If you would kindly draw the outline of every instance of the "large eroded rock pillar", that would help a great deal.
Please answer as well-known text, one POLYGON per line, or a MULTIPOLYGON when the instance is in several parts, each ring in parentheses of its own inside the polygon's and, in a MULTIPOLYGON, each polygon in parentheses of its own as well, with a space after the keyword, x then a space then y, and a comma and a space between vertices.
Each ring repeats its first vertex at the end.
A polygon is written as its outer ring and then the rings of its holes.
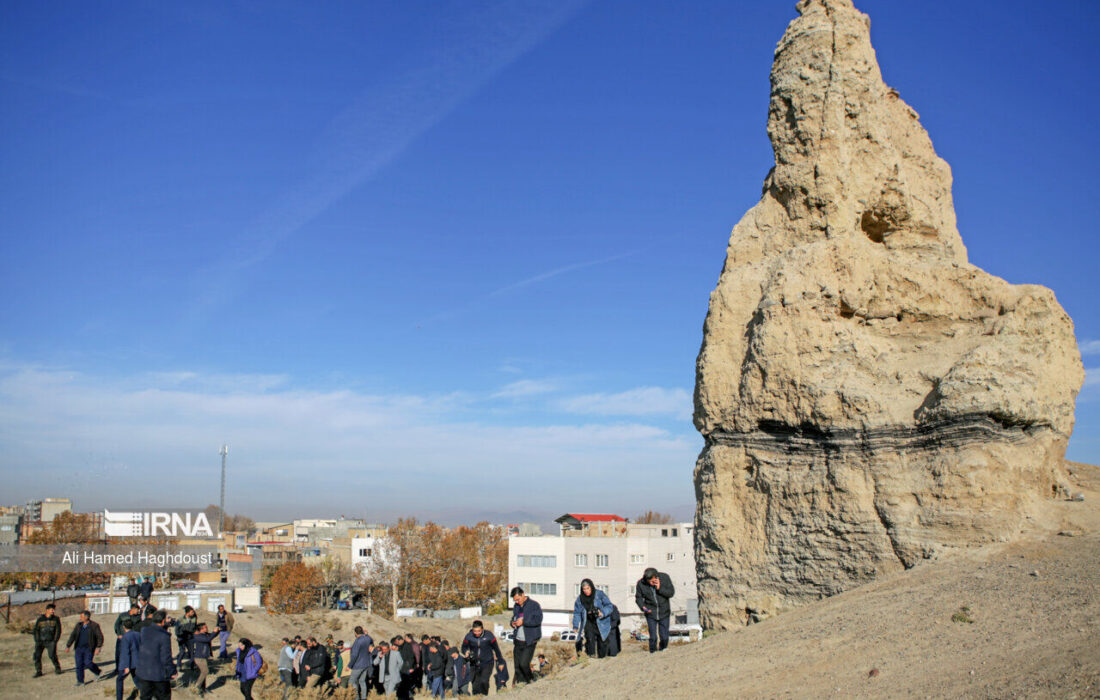
POLYGON ((803 0, 775 52, 768 128, 777 164, 765 180, 763 197, 733 229, 723 271, 710 300, 697 367, 694 422, 707 441, 694 472, 697 496, 696 551, 701 614, 707 627, 729 627, 856 586, 882 573, 909 567, 945 548, 1012 537, 1035 502, 1059 493, 1063 455, 1072 430, 1075 399, 1084 378, 1071 321, 1048 288, 1010 284, 969 264, 953 213, 950 168, 936 153, 916 114, 883 82, 869 38, 869 20, 846 0, 803 0))

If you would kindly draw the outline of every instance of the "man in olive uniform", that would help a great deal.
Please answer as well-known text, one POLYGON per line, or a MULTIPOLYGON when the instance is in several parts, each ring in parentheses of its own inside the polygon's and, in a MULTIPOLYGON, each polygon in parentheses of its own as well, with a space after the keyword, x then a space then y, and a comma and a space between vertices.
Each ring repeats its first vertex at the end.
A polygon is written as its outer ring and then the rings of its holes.
POLYGON ((34 658, 35 672, 34 677, 42 677, 42 652, 46 650, 55 670, 55 674, 60 674, 61 670, 57 655, 56 647, 61 635, 61 620, 55 613, 55 606, 52 602, 46 605, 45 612, 37 618, 33 628, 33 636, 35 643, 34 658))
MULTIPOLYGON (((123 626, 124 620, 132 620, 132 629, 137 629, 138 625, 141 621, 141 618, 138 605, 135 603, 130 606, 128 611, 121 612, 117 617, 113 627, 116 635, 115 653, 116 665, 120 655, 121 640, 126 631, 123 626)), ((118 670, 116 667, 116 675, 118 670)))

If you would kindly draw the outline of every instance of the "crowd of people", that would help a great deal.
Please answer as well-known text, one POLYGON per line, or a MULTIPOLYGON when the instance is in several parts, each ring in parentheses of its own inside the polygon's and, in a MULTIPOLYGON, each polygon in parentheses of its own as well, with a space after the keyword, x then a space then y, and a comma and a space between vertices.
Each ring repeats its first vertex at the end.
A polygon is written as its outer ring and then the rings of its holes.
MULTIPOLYGON (((354 688, 359 700, 373 692, 404 699, 421 692, 440 698, 462 695, 488 695, 492 683, 499 691, 509 684, 509 667, 496 637, 478 619, 457 644, 439 636, 407 634, 376 640, 358 625, 352 643, 299 635, 282 639, 276 665, 280 682, 288 692, 296 688, 354 688)), ((114 624, 116 699, 123 700, 126 680, 130 679, 143 700, 171 698, 173 682, 204 696, 211 662, 230 662, 244 700, 252 700, 252 686, 269 668, 258 648, 249 638, 240 638, 234 650, 228 643, 235 619, 221 604, 211 624, 198 619, 198 611, 185 605, 183 618, 176 620, 149 603, 150 590, 136 590, 129 610, 119 614, 114 624), (178 653, 173 657, 170 628, 174 629, 178 653)), ((599 658, 617 655, 622 650, 619 609, 586 577, 574 605, 572 625, 577 635, 577 650, 599 658)), ((511 589, 512 686, 532 682, 549 667, 545 655, 534 656, 542 634, 543 608, 519 587, 511 589)), ((668 575, 650 568, 637 583, 634 598, 648 625, 650 653, 662 650, 668 646, 669 622, 674 587, 668 575)), ((69 635, 66 650, 74 653, 77 686, 84 686, 86 670, 99 679, 104 676, 96 660, 104 644, 103 632, 86 609, 69 635)), ((61 673, 56 647, 62 635, 61 623, 51 602, 33 626, 35 677, 42 676, 42 655, 47 654, 57 673, 61 673)))
MULTIPOLYGON (((180 687, 192 687, 200 696, 206 694, 206 681, 216 645, 221 645, 216 661, 234 663, 234 674, 241 682, 242 695, 251 700, 251 689, 263 664, 262 658, 249 639, 242 638, 231 655, 227 642, 234 623, 232 615, 221 605, 217 607, 215 628, 198 620, 196 611, 190 606, 185 606, 183 619, 174 619, 148 602, 149 591, 142 591, 134 598, 128 611, 120 613, 114 622, 116 700, 126 697, 126 680, 130 681, 142 700, 161 700, 170 698, 173 681, 180 687), (170 627, 175 629, 177 654, 173 657, 170 627)), ((97 681, 107 678, 96 661, 104 644, 104 632, 88 610, 84 610, 69 635, 65 650, 74 654, 77 688, 86 684, 86 672, 92 673, 97 681)), ((61 620, 57 617, 54 603, 49 603, 33 625, 35 677, 42 676, 42 655, 47 654, 57 674, 61 673, 56 646, 62 635, 61 620)))

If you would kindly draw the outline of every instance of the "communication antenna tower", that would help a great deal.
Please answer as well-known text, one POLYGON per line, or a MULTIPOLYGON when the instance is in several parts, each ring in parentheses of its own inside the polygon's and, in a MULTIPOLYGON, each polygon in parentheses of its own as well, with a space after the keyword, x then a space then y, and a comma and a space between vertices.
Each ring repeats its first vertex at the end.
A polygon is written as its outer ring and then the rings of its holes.
POLYGON ((227 445, 223 444, 219 452, 221 456, 221 482, 219 512, 219 534, 224 530, 225 514, 225 497, 226 475, 226 460, 228 453, 228 449, 227 445))

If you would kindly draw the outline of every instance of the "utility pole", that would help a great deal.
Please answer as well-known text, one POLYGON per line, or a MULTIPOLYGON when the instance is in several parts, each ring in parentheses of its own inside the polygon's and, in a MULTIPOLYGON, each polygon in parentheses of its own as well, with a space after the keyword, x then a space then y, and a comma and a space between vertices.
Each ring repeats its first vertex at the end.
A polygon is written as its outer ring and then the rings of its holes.
POLYGON ((224 531, 225 515, 225 497, 226 475, 226 460, 228 452, 228 446, 223 444, 219 452, 221 456, 221 482, 219 512, 219 534, 224 531))

